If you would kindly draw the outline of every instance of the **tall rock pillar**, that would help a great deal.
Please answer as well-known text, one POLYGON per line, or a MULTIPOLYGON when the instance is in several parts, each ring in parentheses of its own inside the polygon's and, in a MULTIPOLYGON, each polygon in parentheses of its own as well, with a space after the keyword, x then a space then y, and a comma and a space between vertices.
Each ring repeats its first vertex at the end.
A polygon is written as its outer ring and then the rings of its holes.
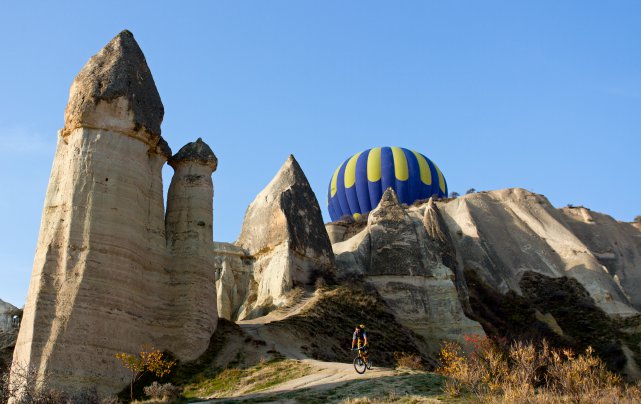
POLYGON ((217 159, 210 147, 199 138, 196 142, 189 143, 170 159, 169 163, 175 170, 168 193, 166 222, 167 248, 172 258, 170 266, 173 288, 171 293, 173 297, 172 308, 179 337, 173 341, 171 350, 183 359, 194 359, 208 347, 209 339, 216 327, 218 318, 215 274, 213 232, 213 184, 211 176, 217 167, 217 159))
POLYGON ((172 152, 160 135, 160 127, 164 112, 162 103, 143 54, 130 31, 123 31, 91 58, 73 81, 65 114, 65 126, 58 134, 58 142, 45 201, 31 280, 22 323, 14 353, 12 369, 31 368, 51 387, 69 392, 95 388, 101 393, 114 393, 125 386, 130 373, 114 358, 117 352, 137 352, 142 344, 156 344, 165 330, 157 315, 170 306, 162 299, 167 284, 164 272, 165 253, 164 212, 161 168, 172 152))

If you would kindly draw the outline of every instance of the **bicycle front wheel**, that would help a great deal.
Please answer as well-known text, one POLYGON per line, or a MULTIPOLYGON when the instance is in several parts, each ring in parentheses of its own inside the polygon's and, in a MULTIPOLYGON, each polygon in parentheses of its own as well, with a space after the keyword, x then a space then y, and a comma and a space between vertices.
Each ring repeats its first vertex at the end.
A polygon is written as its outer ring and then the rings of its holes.
POLYGON ((366 364, 361 357, 356 357, 354 360, 354 367, 357 373, 362 374, 366 371, 366 364))

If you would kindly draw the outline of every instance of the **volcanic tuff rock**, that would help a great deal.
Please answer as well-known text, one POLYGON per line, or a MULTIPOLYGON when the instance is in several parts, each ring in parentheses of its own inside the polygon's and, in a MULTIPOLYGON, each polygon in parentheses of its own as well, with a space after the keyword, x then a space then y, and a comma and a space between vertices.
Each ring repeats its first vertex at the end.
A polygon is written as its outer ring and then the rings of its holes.
POLYGON ((13 313, 19 310, 14 306, 0 299, 0 332, 7 332, 13 328, 12 321, 13 313))
POLYGON ((616 283, 620 285, 629 301, 637 310, 641 310, 641 258, 641 229, 630 223, 618 222, 610 216, 581 207, 570 208, 570 207, 560 209, 567 225, 572 231, 588 248, 594 257, 605 267, 616 283))
MULTIPOLYGON (((510 290, 521 293, 519 283, 523 272, 532 271, 551 277, 569 276, 576 279, 587 290, 598 306, 607 313, 625 316, 638 314, 616 279, 572 230, 567 224, 568 218, 552 206, 545 197, 519 188, 471 194, 440 204, 440 209, 464 268, 475 271, 487 284, 504 293, 510 290)), ((625 280, 633 282, 636 277, 628 274, 625 280)), ((636 274, 639 268, 629 268, 636 274)))
POLYGON ((218 317, 230 320, 238 318, 239 313, 244 311, 250 291, 254 282, 252 270, 252 265, 253 259, 245 250, 233 244, 220 242, 214 242, 214 250, 213 250, 216 279, 218 317))
POLYGON ((245 250, 254 260, 252 267, 253 275, 251 289, 245 306, 239 314, 240 319, 256 315, 252 310, 280 305, 285 302, 285 294, 295 286, 312 285, 317 277, 332 276, 334 271, 334 259, 329 239, 325 231, 319 205, 305 175, 294 157, 290 156, 273 179, 248 207, 244 218, 241 232, 236 244, 245 250))
POLYGON ((145 58, 132 33, 125 29, 115 37, 97 54, 93 56, 81 70, 74 80, 71 86, 69 99, 65 113, 65 126, 63 136, 69 135, 75 128, 93 128, 110 129, 129 134, 144 132, 153 141, 157 142, 161 132, 160 126, 164 115, 164 108, 145 58), (125 115, 129 119, 122 119, 125 115))
POLYGON ((442 222, 434 208, 428 216, 429 234, 423 223, 423 213, 416 211, 411 211, 399 203, 393 189, 387 189, 378 206, 369 215, 367 225, 361 232, 346 240, 333 245, 339 274, 344 276, 352 273, 364 275, 367 282, 373 284, 392 310, 400 323, 424 337, 428 344, 427 349, 434 351, 444 338, 462 341, 464 334, 485 334, 480 325, 466 317, 458 298, 453 271, 444 264, 437 243, 446 243, 448 238, 438 239, 445 232, 439 227, 442 222))
MULTIPOLYGON (((200 161, 181 161, 180 153, 171 160, 176 171, 169 197, 166 223, 161 170, 171 151, 160 135, 163 107, 143 55, 130 32, 124 30, 86 64, 72 85, 65 117, 65 127, 60 133, 45 202, 31 281, 12 365, 31 367, 54 388, 69 392, 95 387, 99 393, 116 393, 126 385, 130 374, 115 358, 117 352, 136 353, 144 343, 171 351, 184 360, 193 359, 206 349, 217 322, 216 295, 210 257, 192 253, 197 250, 212 248, 212 162, 216 159, 211 152, 204 164, 200 161)), ((197 142, 195 147, 187 146, 186 155, 210 149, 197 142)))
POLYGON ((172 326, 177 327, 174 341, 168 346, 180 358, 184 360, 194 359, 207 348, 209 339, 215 330, 218 318, 216 303, 217 298, 215 285, 214 258, 211 253, 213 249, 213 190, 212 173, 217 169, 217 158, 208 145, 198 138, 196 142, 188 143, 169 159, 169 163, 175 171, 169 187, 165 223, 167 249, 170 255, 169 262, 171 309, 172 326))

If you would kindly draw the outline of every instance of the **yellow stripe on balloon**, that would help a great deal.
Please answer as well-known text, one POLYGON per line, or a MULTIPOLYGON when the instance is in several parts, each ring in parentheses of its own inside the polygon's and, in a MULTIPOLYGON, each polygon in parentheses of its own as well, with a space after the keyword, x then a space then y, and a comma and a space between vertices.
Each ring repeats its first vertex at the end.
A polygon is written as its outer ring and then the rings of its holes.
POLYGON ((397 147, 391 147, 393 155, 395 174, 396 179, 402 181, 406 181, 409 177, 409 171, 408 166, 407 159, 404 152, 401 148, 397 147))
POLYGON ((431 171, 429 165, 424 157, 419 153, 412 151, 418 161, 420 173, 420 177, 422 182, 427 185, 432 185, 432 178, 431 171))
POLYGON ((369 182, 378 182, 381 178, 381 147, 377 147, 370 150, 368 157, 367 164, 367 174, 369 182))
POLYGON ((341 166, 339 166, 335 171, 332 177, 331 184, 331 197, 334 197, 337 191, 337 182, 338 174, 340 170, 341 166))
POLYGON ((356 165, 358 158, 362 152, 360 152, 350 158, 347 164, 345 169, 344 176, 345 187, 348 188, 352 187, 356 181, 356 165))
POLYGON ((445 181, 443 175, 437 165, 433 163, 438 175, 439 181, 439 186, 442 193, 444 193, 446 192, 445 185, 445 181))

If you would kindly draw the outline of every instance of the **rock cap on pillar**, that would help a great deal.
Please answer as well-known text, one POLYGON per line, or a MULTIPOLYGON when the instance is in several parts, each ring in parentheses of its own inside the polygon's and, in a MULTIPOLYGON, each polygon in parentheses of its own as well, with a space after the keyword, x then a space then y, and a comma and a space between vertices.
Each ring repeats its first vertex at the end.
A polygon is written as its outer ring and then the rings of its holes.
POLYGON ((212 170, 212 172, 216 170, 218 162, 217 158, 210 147, 199 137, 195 142, 191 142, 182 147, 176 154, 169 159, 168 164, 174 168, 181 163, 186 162, 195 162, 200 164, 209 166, 212 170))
POLYGON ((157 147, 157 151, 169 157, 171 152, 167 144, 161 137, 161 125, 164 114, 164 108, 153 78, 143 53, 131 32, 124 30, 117 35, 95 55, 91 57, 75 78, 70 89, 69 99, 65 113, 65 126, 62 131, 62 136, 66 136, 76 129, 82 127, 112 130, 142 139, 152 146, 157 147))

